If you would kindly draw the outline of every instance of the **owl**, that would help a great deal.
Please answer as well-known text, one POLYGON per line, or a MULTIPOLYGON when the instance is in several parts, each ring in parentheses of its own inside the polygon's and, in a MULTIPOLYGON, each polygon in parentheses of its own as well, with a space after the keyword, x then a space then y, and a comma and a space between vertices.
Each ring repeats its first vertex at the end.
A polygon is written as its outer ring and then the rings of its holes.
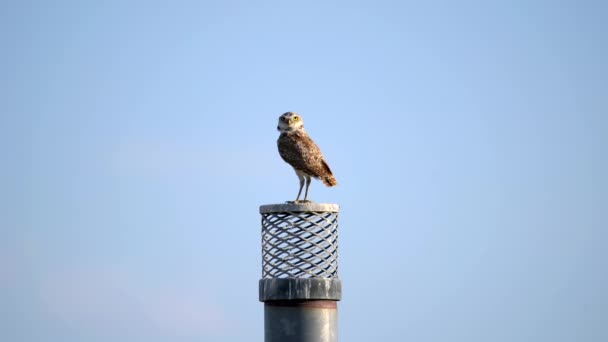
POLYGON ((277 129, 280 133, 277 143, 279 153, 283 160, 292 166, 299 179, 300 186, 296 199, 293 203, 309 202, 307 199, 311 178, 320 179, 326 186, 331 187, 337 185, 337 181, 334 177, 319 148, 306 133, 301 116, 296 113, 291 112, 287 112, 279 117, 277 129), (305 196, 303 201, 299 200, 304 184, 306 184, 305 196))

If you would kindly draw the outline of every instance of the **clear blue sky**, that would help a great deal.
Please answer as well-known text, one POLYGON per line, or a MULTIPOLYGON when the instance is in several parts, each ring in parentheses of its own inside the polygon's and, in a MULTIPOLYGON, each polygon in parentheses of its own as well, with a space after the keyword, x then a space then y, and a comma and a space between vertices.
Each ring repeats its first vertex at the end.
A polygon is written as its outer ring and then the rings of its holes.
POLYGON ((0 341, 122 342, 141 341, 261 341, 263 337, 263 305, 257 301, 257 282, 261 274, 259 205, 294 199, 298 179, 276 152, 276 117, 289 110, 301 113, 309 133, 321 147, 340 185, 329 190, 316 181, 310 188, 313 201, 340 203, 340 275, 344 285, 343 301, 339 303, 341 341, 598 342, 608 341, 608 7, 603 1, 373 1, 315 2, 195 1, 139 2, 119 1, 4 1, 0 7, 0 293, 0 341))

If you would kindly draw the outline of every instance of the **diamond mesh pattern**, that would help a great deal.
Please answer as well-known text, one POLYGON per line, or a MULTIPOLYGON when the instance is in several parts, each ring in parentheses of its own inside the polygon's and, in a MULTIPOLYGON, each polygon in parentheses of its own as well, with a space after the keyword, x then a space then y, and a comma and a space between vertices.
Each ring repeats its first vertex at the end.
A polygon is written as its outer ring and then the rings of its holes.
POLYGON ((338 229, 338 212, 283 212, 279 213, 262 213, 262 278, 310 278, 314 277, 331 278, 338 276, 338 229))

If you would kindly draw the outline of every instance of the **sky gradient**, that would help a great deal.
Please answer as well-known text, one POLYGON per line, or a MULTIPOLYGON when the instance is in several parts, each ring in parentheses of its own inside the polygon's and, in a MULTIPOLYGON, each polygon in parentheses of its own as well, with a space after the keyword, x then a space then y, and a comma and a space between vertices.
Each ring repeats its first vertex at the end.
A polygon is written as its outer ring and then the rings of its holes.
POLYGON ((339 304, 339 332, 341 341, 598 342, 608 341, 608 30, 608 6, 600 1, 351 1, 337 2, 174 1, 4 1, 0 7, 0 139, 0 341, 115 341, 261 341, 263 337, 263 305, 257 301, 257 283, 261 273, 259 205, 293 200, 298 190, 297 177, 276 152, 277 117, 287 110, 300 113, 310 135, 321 148, 340 185, 329 189, 314 181, 309 192, 311 200, 340 204, 340 277, 343 282, 343 299, 339 304))

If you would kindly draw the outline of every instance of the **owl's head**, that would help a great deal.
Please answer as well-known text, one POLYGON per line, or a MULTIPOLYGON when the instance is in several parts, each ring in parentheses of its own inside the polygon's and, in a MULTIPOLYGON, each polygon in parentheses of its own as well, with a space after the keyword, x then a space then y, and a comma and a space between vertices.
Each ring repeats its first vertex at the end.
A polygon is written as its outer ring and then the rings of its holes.
POLYGON ((279 131, 282 133, 291 132, 304 129, 303 121, 300 115, 296 113, 292 112, 287 112, 282 114, 279 118, 277 129, 279 131))

